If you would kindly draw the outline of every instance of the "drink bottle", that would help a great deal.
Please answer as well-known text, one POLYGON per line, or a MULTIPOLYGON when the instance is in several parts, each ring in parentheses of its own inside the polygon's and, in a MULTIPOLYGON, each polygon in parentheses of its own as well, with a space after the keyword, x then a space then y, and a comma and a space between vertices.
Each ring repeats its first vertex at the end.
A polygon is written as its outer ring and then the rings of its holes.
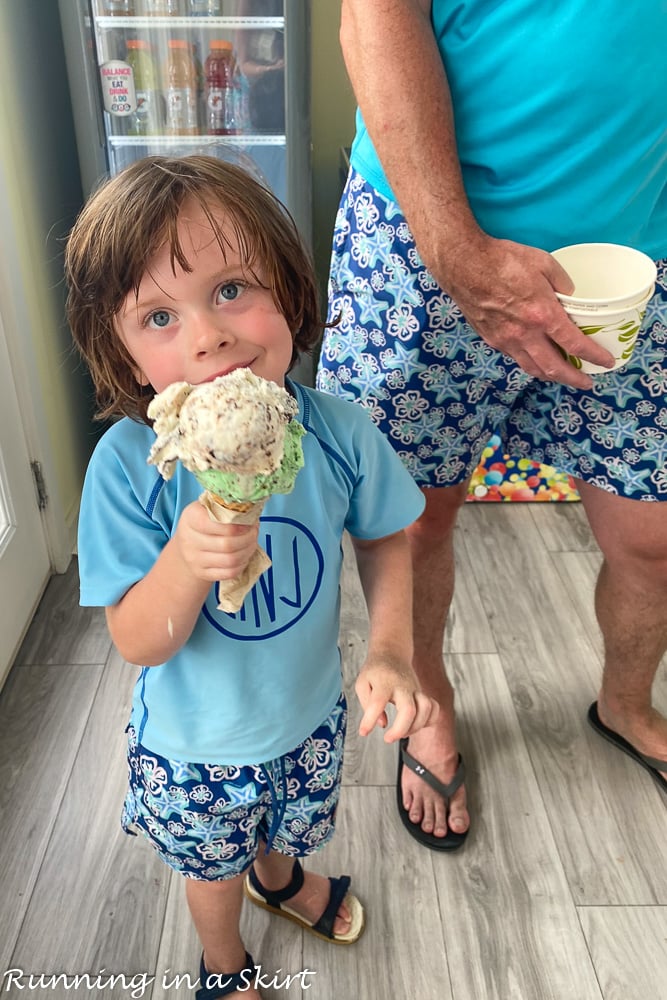
POLYGON ((234 134, 236 130, 235 113, 236 109, 235 88, 235 62, 232 43, 224 40, 212 40, 204 68, 205 84, 206 130, 208 134, 217 135, 234 134))
POLYGON ((132 66, 136 96, 136 108, 130 119, 128 133, 134 135, 145 135, 154 134, 160 131, 162 118, 157 74, 149 43, 141 39, 127 39, 127 62, 132 66))
POLYGON ((219 16, 222 12, 222 5, 221 0, 189 0, 189 13, 193 16, 219 16))
POLYGON ((235 129, 238 134, 244 134, 252 131, 250 112, 250 102, 249 98, 250 88, 249 81, 241 69, 237 60, 234 78, 234 92, 235 110, 234 114, 235 122, 235 129))
POLYGON ((180 16, 185 13, 183 0, 144 0, 145 14, 152 16, 180 16))
POLYGON ((168 54, 164 70, 164 94, 166 106, 166 132, 175 135, 198 135, 197 96, 197 78, 190 43, 181 39, 168 39, 168 54))
POLYGON ((105 15, 118 16, 131 16, 135 14, 133 0, 104 0, 103 6, 105 15))

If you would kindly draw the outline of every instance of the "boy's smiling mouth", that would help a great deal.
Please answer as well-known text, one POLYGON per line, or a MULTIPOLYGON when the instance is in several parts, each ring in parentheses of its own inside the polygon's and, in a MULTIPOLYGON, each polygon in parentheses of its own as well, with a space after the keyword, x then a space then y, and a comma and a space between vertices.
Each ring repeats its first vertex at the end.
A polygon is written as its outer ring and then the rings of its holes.
POLYGON ((225 376, 238 369, 245 368, 250 368, 252 362, 245 362, 232 365, 225 369, 219 371, 204 379, 203 382, 212 382, 217 378, 225 376))

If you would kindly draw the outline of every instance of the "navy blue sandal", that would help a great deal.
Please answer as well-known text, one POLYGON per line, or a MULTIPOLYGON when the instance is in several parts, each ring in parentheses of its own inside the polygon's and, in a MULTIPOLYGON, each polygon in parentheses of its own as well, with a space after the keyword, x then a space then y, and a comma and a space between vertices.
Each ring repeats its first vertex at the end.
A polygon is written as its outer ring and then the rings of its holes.
POLYGON ((203 952, 200 964, 200 978, 201 988, 197 990, 195 996, 196 1000, 218 1000, 237 991, 246 992, 255 975, 256 967, 252 956, 246 951, 245 959, 246 967, 235 974, 217 973, 208 973, 205 967, 203 952), (213 981, 213 985, 209 985, 209 981, 213 981))
POLYGON ((303 885, 304 875, 300 862, 295 858, 291 880, 284 889, 273 892, 266 889, 260 882, 252 866, 244 882, 244 893, 254 904, 272 913, 286 918, 318 937, 336 944, 351 944, 357 941, 364 929, 365 919, 363 907, 357 898, 348 892, 350 881, 350 877, 329 878, 330 887, 330 898, 324 912, 317 922, 312 924, 294 910, 284 904, 299 892, 303 885), (351 914, 351 928, 344 934, 334 934, 333 927, 340 905, 344 900, 351 914))

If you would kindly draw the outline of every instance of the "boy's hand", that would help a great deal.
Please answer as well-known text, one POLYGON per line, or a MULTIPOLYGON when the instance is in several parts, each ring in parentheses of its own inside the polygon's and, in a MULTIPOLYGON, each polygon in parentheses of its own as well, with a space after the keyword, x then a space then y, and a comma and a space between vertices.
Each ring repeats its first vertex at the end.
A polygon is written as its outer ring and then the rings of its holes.
POLYGON ((394 704, 397 716, 384 735, 384 741, 390 743, 407 736, 436 721, 440 708, 436 701, 421 691, 415 674, 410 665, 398 660, 393 660, 389 657, 368 657, 355 683, 355 690, 364 712, 359 728, 360 735, 367 736, 377 724, 382 728, 388 727, 387 704, 394 704))
POLYGON ((212 520, 204 506, 196 500, 183 509, 173 537, 183 561, 194 577, 211 583, 235 578, 244 570, 257 546, 259 524, 244 525, 219 523, 212 520))

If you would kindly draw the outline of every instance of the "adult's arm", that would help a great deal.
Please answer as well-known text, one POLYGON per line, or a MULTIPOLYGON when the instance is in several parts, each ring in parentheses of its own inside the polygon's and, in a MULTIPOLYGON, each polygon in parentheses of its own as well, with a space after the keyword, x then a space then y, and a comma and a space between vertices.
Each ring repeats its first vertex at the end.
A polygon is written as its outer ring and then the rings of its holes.
POLYGON ((448 82, 432 28, 429 0, 343 0, 340 39, 348 74, 367 127, 389 181, 411 229, 423 260, 442 288, 451 295, 473 327, 489 345, 509 355, 529 374, 584 389, 591 386, 591 378, 568 363, 557 348, 602 365, 613 363, 610 354, 586 338, 569 319, 554 292, 572 292, 572 282, 552 256, 536 248, 493 238, 480 229, 466 198, 457 152, 453 109, 448 82))

